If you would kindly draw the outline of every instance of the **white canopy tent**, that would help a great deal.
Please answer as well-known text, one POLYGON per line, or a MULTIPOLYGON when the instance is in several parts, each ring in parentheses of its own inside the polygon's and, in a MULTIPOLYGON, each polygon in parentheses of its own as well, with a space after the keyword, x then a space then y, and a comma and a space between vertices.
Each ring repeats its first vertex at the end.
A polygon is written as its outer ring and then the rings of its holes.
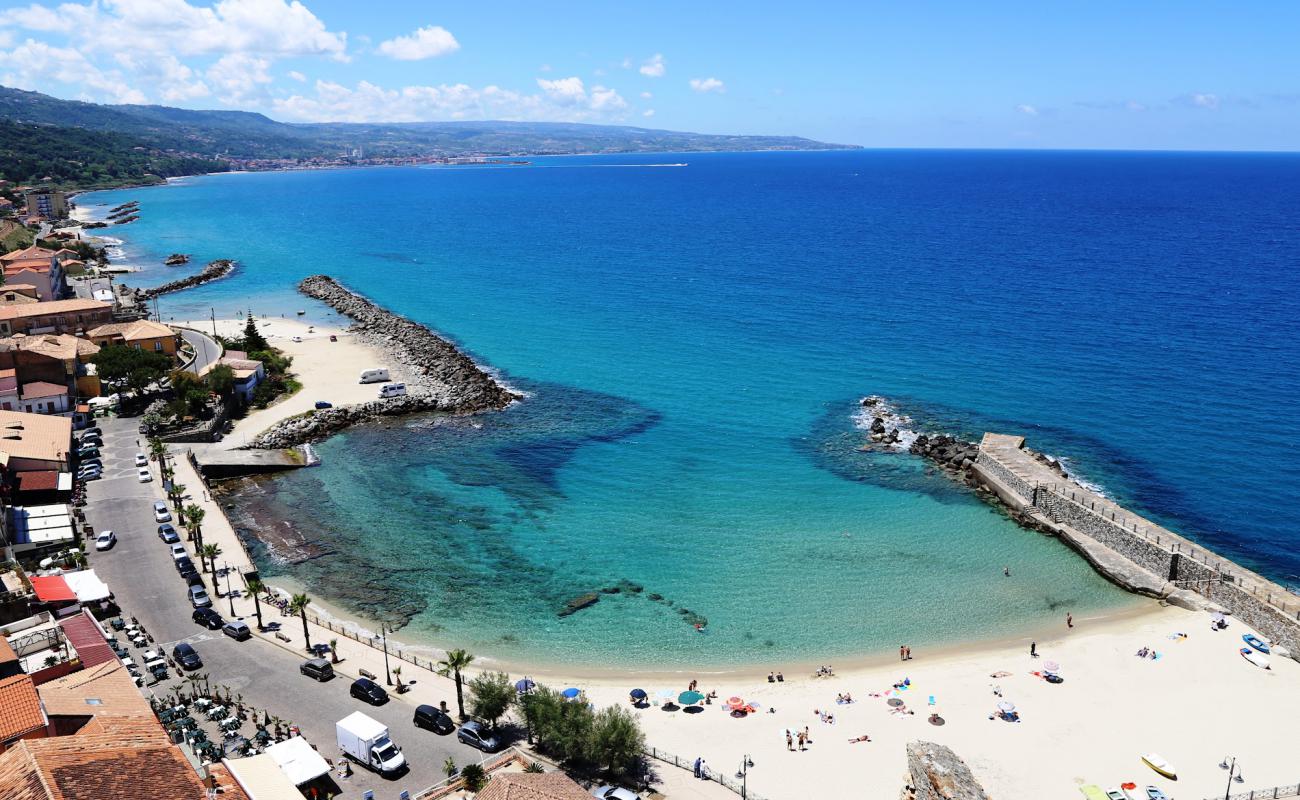
POLYGON ((265 754, 270 756, 280 768, 289 781, 298 786, 328 773, 330 768, 324 758, 312 748, 310 744, 302 737, 293 737, 283 742, 272 745, 266 749, 265 754))

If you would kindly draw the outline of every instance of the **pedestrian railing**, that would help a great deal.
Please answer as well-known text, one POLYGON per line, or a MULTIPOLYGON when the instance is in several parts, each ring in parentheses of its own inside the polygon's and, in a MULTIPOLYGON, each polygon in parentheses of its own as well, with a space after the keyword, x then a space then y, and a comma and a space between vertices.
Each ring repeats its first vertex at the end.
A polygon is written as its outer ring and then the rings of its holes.
MULTIPOLYGON (((715 770, 711 767, 706 767, 697 777, 715 782, 748 800, 764 800, 761 796, 747 789, 747 785, 742 781, 734 780, 724 773, 715 770)), ((661 749, 652 747, 643 750, 643 754, 654 759, 694 773, 694 759, 684 759, 676 755, 661 749)))
MULTIPOLYGON (((1300 783, 1284 786, 1225 795, 1226 800, 1266 800, 1276 798, 1287 798, 1300 796, 1300 783)), ((1218 800, 1217 796, 1207 800, 1218 800)))
POLYGON ((404 652, 396 642, 391 643, 385 648, 383 639, 379 637, 363 635, 342 624, 329 620, 322 619, 309 613, 307 617, 309 622, 381 652, 386 651, 389 657, 412 664, 418 667, 437 673, 439 669, 435 660, 431 658, 421 658, 411 653, 404 652))

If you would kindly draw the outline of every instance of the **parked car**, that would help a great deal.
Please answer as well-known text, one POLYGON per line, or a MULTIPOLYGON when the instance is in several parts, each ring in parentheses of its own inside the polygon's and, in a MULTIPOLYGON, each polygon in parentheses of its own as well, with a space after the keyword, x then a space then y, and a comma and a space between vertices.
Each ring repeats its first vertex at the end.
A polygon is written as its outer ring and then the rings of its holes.
POLYGON ((203 607, 194 609, 192 617, 193 621, 211 630, 222 628, 225 623, 224 619, 212 607, 203 607))
POLYGON ((86 473, 78 473, 77 479, 84 482, 98 480, 102 478, 102 470, 96 470, 86 473))
POLYGON ((189 558, 188 553, 184 545, 178 542, 169 545, 169 551, 175 561, 183 558, 189 558))
POLYGON ((173 647, 172 655, 173 659, 183 668, 187 670, 195 670, 202 667, 202 661, 195 649, 188 643, 184 642, 180 642, 173 647))
POLYGON ((251 638, 252 633, 250 628, 245 622, 238 620, 233 620, 223 625, 222 630, 225 635, 238 641, 243 641, 251 638))
POLYGON ((413 721, 415 726, 444 735, 452 733, 456 727, 454 722, 449 715, 432 705, 419 705, 415 711, 413 721))
POLYGON ((321 682, 328 681, 334 677, 334 672, 331 664, 328 660, 321 658, 314 658, 303 662, 300 666, 300 673, 321 682))
POLYGON ((627 789, 621 787, 606 785, 600 785, 592 789, 590 793, 592 797, 599 798, 602 800, 641 800, 639 795, 627 789))
POLYGON ((183 578, 193 574, 197 574, 198 571, 190 558, 187 556, 175 560, 174 562, 178 572, 183 578))
POLYGON ((77 449, 76 454, 78 459, 98 458, 100 455, 98 448, 93 446, 82 446, 77 449))
POLYGON ((315 409, 328 409, 333 407, 332 403, 325 401, 315 401, 315 409))
POLYGON ((92 466, 88 467, 83 467, 78 470, 77 476, 84 479, 93 476, 97 478, 102 476, 102 467, 98 466, 92 466))
POLYGON ((404 383, 396 382, 384 384, 381 388, 378 396, 382 399, 387 398, 406 396, 408 394, 407 389, 404 383))
POLYGON ((367 678, 359 678, 352 683, 350 690, 351 697, 362 700, 373 705, 380 705, 388 701, 387 692, 375 682, 367 678))
POLYGON ((95 426, 91 426, 83 430, 83 435, 102 435, 102 431, 96 424, 95 426))
POLYGON ((496 752, 500 746, 499 740, 480 723, 476 721, 470 721, 463 724, 457 731, 457 740, 488 753, 496 752))
POLYGON ((142 483, 152 481, 152 476, 150 470, 146 468, 140 468, 137 472, 138 481, 142 483))
POLYGON ((143 453, 135 453, 134 462, 137 467, 147 467, 149 463, 148 456, 143 453))
POLYGON ((191 603, 195 608, 208 607, 212 606, 212 601, 205 588, 201 586, 189 586, 189 598, 191 603))
POLYGON ((105 530, 98 533, 95 538, 95 549, 98 551, 105 551, 111 549, 115 544, 117 540, 113 530, 105 530))
POLYGON ((158 526, 158 536, 165 544, 174 544, 179 542, 180 538, 178 533, 170 523, 165 523, 158 526))
POLYGON ((159 523, 168 522, 172 522, 172 516, 165 502, 160 500, 153 503, 153 509, 155 521, 159 523))
POLYGON ((198 571, 190 571, 180 574, 187 586, 192 586, 206 587, 202 577, 198 571))

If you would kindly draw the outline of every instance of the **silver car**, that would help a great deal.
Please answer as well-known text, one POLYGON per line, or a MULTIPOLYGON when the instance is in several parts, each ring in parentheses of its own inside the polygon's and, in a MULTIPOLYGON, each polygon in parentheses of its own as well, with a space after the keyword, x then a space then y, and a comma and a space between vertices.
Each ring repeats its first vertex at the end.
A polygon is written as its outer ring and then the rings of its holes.
POLYGON ((160 500, 153 503, 153 509, 155 521, 159 523, 168 522, 172 521, 172 516, 165 502, 160 500))
POLYGON ((189 586, 189 599, 194 608, 211 607, 213 602, 203 586, 189 586))

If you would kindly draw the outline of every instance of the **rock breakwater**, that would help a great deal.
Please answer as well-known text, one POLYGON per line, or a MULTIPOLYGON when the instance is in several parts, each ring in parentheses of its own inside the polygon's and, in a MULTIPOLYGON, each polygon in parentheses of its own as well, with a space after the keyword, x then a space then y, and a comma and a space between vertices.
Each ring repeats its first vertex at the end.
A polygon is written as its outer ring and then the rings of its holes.
POLYGON ((409 395, 311 412, 278 423, 252 441, 249 446, 257 448, 281 448, 318 440, 345 428, 378 417, 433 412, 453 414, 468 414, 502 409, 520 397, 499 383, 496 379, 453 345, 424 326, 388 311, 341 285, 328 276, 318 275, 302 280, 299 291, 325 303, 354 321, 350 328, 361 340, 386 352, 402 365, 409 395))
POLYGON ((207 265, 199 273, 149 289, 137 290, 137 297, 143 300, 147 300, 157 296, 174 292, 211 282, 226 277, 233 271, 235 264, 234 260, 220 259, 211 262, 207 265))

